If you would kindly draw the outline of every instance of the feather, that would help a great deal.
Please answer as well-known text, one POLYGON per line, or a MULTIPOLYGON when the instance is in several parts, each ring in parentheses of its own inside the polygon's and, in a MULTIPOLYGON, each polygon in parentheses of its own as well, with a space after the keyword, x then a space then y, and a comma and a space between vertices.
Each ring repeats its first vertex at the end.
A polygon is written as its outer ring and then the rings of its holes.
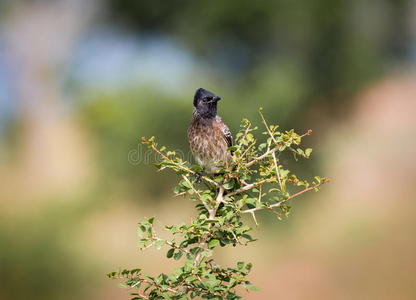
POLYGON ((227 125, 226 125, 223 123, 222 131, 225 139, 227 143, 228 147, 234 146, 233 145, 233 140, 231 132, 227 125))

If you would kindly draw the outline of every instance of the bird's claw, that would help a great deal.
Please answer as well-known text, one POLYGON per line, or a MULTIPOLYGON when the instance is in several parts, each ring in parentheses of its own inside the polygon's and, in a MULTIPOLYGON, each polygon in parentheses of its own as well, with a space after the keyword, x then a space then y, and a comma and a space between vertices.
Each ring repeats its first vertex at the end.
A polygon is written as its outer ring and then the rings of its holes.
POLYGON ((196 183, 201 183, 202 181, 203 172, 197 171, 199 172, 194 173, 196 174, 196 183))

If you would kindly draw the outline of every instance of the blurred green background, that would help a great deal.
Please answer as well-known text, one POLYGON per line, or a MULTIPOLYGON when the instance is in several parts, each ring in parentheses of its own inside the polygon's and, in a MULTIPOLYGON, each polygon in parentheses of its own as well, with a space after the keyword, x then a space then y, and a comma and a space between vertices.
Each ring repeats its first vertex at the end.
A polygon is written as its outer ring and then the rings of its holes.
POLYGON ((223 249, 217 256, 224 265, 245 259, 255 265, 250 279, 263 290, 257 293, 244 294, 244 299, 415 299, 416 243, 415 197, 416 159, 416 1, 407 0, 344 0, 251 1, 71 0, 39 1, 0 0, 0 299, 128 299, 128 294, 103 275, 120 267, 141 267, 153 275, 174 268, 163 253, 155 251, 139 252, 136 247, 136 223, 147 216, 156 216, 162 225, 188 221, 194 214, 193 203, 171 196, 176 177, 169 173, 156 173, 152 163, 155 158, 139 145, 140 136, 156 135, 161 144, 188 154, 186 129, 191 117, 193 92, 201 86, 223 97, 218 111, 235 133, 242 117, 258 122, 257 108, 264 107, 269 122, 302 132, 310 128, 315 132, 305 143, 314 149, 313 159, 292 165, 306 177, 317 174, 334 179, 320 193, 307 195, 295 202, 291 218, 278 222, 266 213, 261 216, 261 227, 254 230, 260 241, 244 248, 223 249))

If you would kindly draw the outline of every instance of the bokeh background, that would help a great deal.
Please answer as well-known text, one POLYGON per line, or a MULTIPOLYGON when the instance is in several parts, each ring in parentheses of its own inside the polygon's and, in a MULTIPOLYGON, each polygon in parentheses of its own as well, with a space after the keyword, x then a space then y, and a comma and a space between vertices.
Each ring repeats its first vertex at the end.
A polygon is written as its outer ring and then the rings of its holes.
POLYGON ((243 116, 258 122, 257 108, 263 106, 269 121, 302 132, 311 128, 315 133, 304 142, 315 150, 312 159, 291 166, 307 177, 317 174, 333 178, 319 193, 306 195, 295 202, 292 216, 280 222, 264 212, 254 234, 260 240, 246 248, 221 249, 217 257, 224 265, 247 259, 255 265, 250 278, 262 291, 244 294, 244 299, 416 299, 416 204, 416 2, 411 0, 296 0, 225 1, 157 0, 66 0, 44 1, 0 0, 0 299, 128 299, 127 291, 117 288, 117 282, 106 279, 105 274, 120 267, 141 267, 151 275, 174 268, 163 253, 155 251, 139 252, 136 247, 136 224, 145 217, 156 216, 161 225, 189 221, 195 213, 192 202, 171 196, 176 177, 169 173, 156 173, 150 162, 154 159, 139 146, 139 137, 154 135, 167 147, 188 152, 185 130, 190 120, 192 97, 197 88, 204 87, 222 96, 219 112, 235 133, 243 116))

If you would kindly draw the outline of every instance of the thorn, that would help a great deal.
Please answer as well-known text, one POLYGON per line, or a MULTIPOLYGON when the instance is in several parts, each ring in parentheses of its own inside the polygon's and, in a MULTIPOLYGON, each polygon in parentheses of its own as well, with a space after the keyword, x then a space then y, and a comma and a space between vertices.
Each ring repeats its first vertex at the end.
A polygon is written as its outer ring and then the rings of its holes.
POLYGON ((258 228, 259 225, 257 221, 256 216, 254 212, 251 212, 251 214, 256 225, 258 228))

